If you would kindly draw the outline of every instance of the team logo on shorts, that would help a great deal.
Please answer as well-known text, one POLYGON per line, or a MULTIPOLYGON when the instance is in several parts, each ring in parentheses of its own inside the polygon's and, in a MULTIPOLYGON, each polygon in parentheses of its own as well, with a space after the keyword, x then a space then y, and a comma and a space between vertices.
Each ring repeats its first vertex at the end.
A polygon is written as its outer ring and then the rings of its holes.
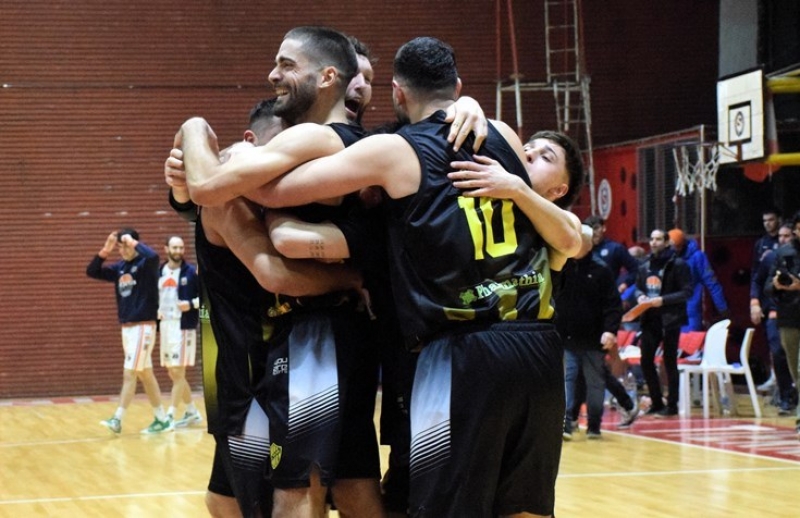
POLYGON ((279 358, 274 361, 272 375, 275 376, 282 374, 288 374, 288 358, 279 358))
POLYGON ((282 447, 272 442, 270 446, 270 455, 271 465, 272 469, 276 469, 280 463, 282 455, 282 447))

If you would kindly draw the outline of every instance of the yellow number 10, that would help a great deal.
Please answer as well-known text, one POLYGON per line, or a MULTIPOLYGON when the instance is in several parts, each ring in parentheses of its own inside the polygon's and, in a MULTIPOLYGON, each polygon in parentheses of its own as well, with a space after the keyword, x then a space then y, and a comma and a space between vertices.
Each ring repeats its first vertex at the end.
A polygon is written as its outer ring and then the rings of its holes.
POLYGON ((503 225, 503 234, 499 240, 495 238, 492 223, 495 209, 492 204, 495 199, 486 197, 474 198, 458 197, 459 206, 464 212, 466 216, 475 251, 475 260, 484 259, 484 250, 491 257, 498 257, 514 253, 517 247, 517 240, 514 227, 513 203, 509 200, 501 200, 500 215, 503 225), (478 212, 482 213, 483 219, 479 217, 478 212))

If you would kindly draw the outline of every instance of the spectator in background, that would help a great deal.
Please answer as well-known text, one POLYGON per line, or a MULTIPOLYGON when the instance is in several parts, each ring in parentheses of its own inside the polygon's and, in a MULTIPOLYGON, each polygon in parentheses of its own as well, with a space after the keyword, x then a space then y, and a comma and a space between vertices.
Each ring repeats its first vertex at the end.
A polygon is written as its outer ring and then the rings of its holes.
POLYGON ((686 303, 692 293, 691 273, 688 267, 674 252, 669 246, 667 232, 661 229, 651 231, 650 240, 651 255, 640 266, 636 283, 637 303, 651 305, 640 317, 642 334, 641 343, 641 366, 653 404, 646 414, 661 417, 669 417, 678 415, 678 382, 677 355, 681 326, 687 322, 686 303), (666 405, 663 400, 659 377, 655 364, 655 353, 663 339, 663 363, 668 381, 668 393, 666 405))
MULTIPOLYGON (((622 315, 620 297, 610 270, 604 263, 591 255, 592 239, 585 232, 580 251, 574 260, 568 261, 563 271, 563 285, 555 300, 557 309, 556 326, 564 341, 565 359, 566 414, 563 435, 564 440, 572 440, 573 424, 572 410, 578 396, 577 383, 580 371, 585 381, 588 420, 587 439, 600 439, 606 381, 608 369, 605 363, 606 353, 616 348, 616 336, 622 315)), ((624 420, 628 426, 635 419, 638 409, 622 386, 622 397, 627 398, 624 420)))
MULTIPOLYGON (((762 223, 766 233, 754 243, 753 254, 753 258, 751 270, 751 279, 754 277, 762 260, 769 251, 776 250, 779 246, 778 231, 781 224, 781 215, 780 211, 774 208, 768 208, 762 212, 762 223)), ((751 299, 754 297, 751 292, 751 299)))
POLYGON ((585 219, 584 223, 593 229, 593 254, 610 268, 614 277, 619 293, 623 293, 627 288, 635 283, 638 266, 637 261, 622 244, 611 240, 605 237, 606 226, 603 218, 595 215, 585 219), (623 269, 625 274, 621 276, 623 269))
MULTIPOLYGON (((777 382, 777 401, 779 415, 789 415, 797 403, 797 395, 787 361, 786 351, 782 348, 777 317, 777 308, 774 298, 764 293, 764 287, 776 258, 776 250, 768 250, 760 264, 755 276, 751 279, 751 299, 750 306, 751 320, 754 325, 758 326, 766 315, 765 328, 772 361, 771 375, 768 381, 758 387, 759 390, 770 390, 777 382)), ((791 242, 793 226, 789 222, 780 226, 778 233, 779 243, 782 246, 791 242)))
MULTIPOLYGON (((627 311, 636 305, 636 301, 635 292, 636 288, 635 283, 633 283, 620 293, 624 312, 627 311)), ((636 259, 637 263, 641 263, 647 256, 645 249, 637 245, 635 245, 628 248, 628 253, 636 259)), ((626 329, 639 329, 638 322, 636 321, 625 323, 622 325, 626 329)))
POLYGON ((164 249, 168 260, 160 265, 159 292, 159 306, 158 311, 161 360, 161 366, 167 368, 173 384, 171 392, 171 402, 167 412, 170 427, 182 427, 202 422, 202 418, 192 399, 191 388, 186 378, 186 367, 196 365, 197 328, 199 320, 200 290, 196 267, 184 260, 185 243, 180 236, 172 236, 167 239, 164 249), (187 407, 184 416, 176 421, 175 416, 176 409, 182 401, 187 407))
POLYGON ((121 433, 121 425, 124 414, 134 397, 136 390, 137 380, 141 380, 154 412, 155 420, 141 433, 160 433, 172 429, 162 406, 160 388, 153 372, 151 355, 155 344, 158 301, 158 272, 159 258, 154 250, 139 240, 138 231, 128 228, 109 234, 102 248, 87 266, 86 273, 91 278, 114 283, 119 321, 121 325, 124 354, 123 384, 120 393, 119 406, 111 418, 101 421, 101 424, 116 434, 121 433), (115 247, 119 250, 121 260, 109 265, 103 264, 115 247))
POLYGON ((682 230, 675 228, 668 232, 670 242, 677 255, 686 263, 690 270, 692 281, 692 295, 687 302, 687 311, 688 323, 681 328, 681 332, 696 331, 701 331, 705 329, 703 322, 703 288, 707 289, 712 299, 715 308, 722 318, 727 318, 729 311, 722 287, 719 283, 706 255, 699 247, 696 241, 692 238, 687 238, 682 230))
MULTIPOLYGON (((788 243, 779 247, 775 254, 775 261, 771 268, 765 286, 765 295, 774 297, 777 307, 777 320, 782 345, 786 353, 789 370, 796 384, 798 380, 798 360, 800 348, 800 211, 793 216, 793 237, 788 243)), ((797 431, 800 436, 800 413, 797 417, 797 431)))
MULTIPOLYGON (((755 279, 758 275, 764 259, 768 253, 775 251, 780 245, 778 236, 781 223, 781 213, 776 209, 771 207, 762 211, 762 222, 765 234, 756 240, 753 246, 753 254, 751 268, 751 281, 750 296, 751 318, 753 322, 753 312, 761 314, 766 307, 760 307, 763 301, 764 279, 756 283, 755 279)), ((776 323, 775 329, 771 331, 769 321, 765 327, 770 351, 782 349, 776 323)), ((769 379, 763 384, 759 386, 759 390, 767 390, 776 383, 774 370, 769 379)), ((768 274, 768 267, 763 275, 768 274)), ((773 357, 773 365, 776 358, 773 357)), ((758 317, 759 323, 762 318, 758 317)), ((779 364, 782 359, 778 358, 779 364)))

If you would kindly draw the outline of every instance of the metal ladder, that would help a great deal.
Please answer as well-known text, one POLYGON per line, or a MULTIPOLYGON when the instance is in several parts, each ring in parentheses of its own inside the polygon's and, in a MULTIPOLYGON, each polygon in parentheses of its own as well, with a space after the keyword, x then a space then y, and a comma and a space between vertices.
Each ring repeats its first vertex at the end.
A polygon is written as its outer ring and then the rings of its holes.
MULTIPOLYGON (((520 138, 526 138, 521 134, 523 125, 521 106, 522 91, 550 91, 553 95, 556 113, 557 130, 570 136, 582 148, 589 187, 592 214, 597 214, 596 203, 591 125, 590 78, 586 73, 583 55, 580 0, 544 0, 545 46, 547 78, 545 82, 522 82, 518 69, 512 0, 505 0, 511 37, 513 71, 510 84, 498 76, 497 93, 497 113, 499 118, 502 111, 502 94, 510 92, 514 94, 516 105, 517 129, 520 138)), ((498 42, 500 41, 502 0, 496 0, 498 42)))

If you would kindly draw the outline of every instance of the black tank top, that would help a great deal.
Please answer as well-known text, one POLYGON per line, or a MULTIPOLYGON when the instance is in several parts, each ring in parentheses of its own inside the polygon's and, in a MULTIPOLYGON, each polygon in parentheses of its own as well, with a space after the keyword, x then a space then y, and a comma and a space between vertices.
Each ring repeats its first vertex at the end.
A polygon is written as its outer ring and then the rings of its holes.
MULTIPOLYGON (((509 200, 463 197, 446 176, 452 160, 471 160, 471 146, 465 146, 456 154, 446 139, 450 126, 444 122, 444 112, 440 111, 420 122, 403 128, 398 132, 414 148, 421 165, 420 188, 416 194, 397 200, 389 200, 390 213, 389 220, 390 258, 399 318, 407 338, 413 341, 422 340, 434 333, 454 327, 464 321, 489 323, 507 320, 532 320, 551 319, 554 313, 551 303, 552 287, 548 256, 545 244, 521 210, 509 200)), ((488 138, 479 152, 499 161, 510 173, 521 177, 530 185, 526 168, 500 133, 490 124, 488 138)))
POLYGON ((250 272, 229 249, 209 243, 202 227, 202 210, 196 226, 196 250, 204 301, 201 310, 201 324, 204 370, 204 390, 206 402, 209 432, 213 434, 241 434, 249 406, 266 371, 267 355, 267 340, 279 322, 266 318, 268 306, 274 305, 274 296, 264 290, 250 272))

